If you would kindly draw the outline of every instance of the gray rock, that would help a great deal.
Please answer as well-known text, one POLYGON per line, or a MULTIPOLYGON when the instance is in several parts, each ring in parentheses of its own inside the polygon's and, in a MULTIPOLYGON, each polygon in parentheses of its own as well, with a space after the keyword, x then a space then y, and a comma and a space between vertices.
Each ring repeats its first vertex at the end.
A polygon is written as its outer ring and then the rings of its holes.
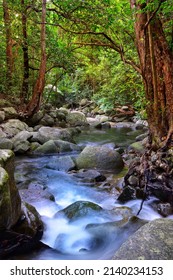
POLYGON ((121 155, 115 151, 105 146, 88 146, 84 148, 84 149, 79 155, 76 160, 77 165, 78 169, 86 168, 87 169, 95 168, 103 170, 111 170, 115 172, 118 172, 122 170, 124 165, 121 155))
POLYGON ((43 144, 44 143, 50 140, 63 140, 67 141, 72 142, 72 133, 70 133, 70 131, 66 129, 57 128, 53 127, 47 127, 43 126, 45 127, 41 127, 38 131, 37 137, 39 142, 43 144))
POLYGON ((164 217, 166 217, 172 214, 173 213, 173 209, 170 203, 160 203, 157 205, 157 209, 160 214, 164 217))
POLYGON ((57 157, 52 159, 46 166, 48 168, 61 171, 65 171, 67 172, 74 169, 75 168, 75 164, 73 160, 70 156, 63 156, 61 157, 57 157))
POLYGON ((42 145, 37 142, 33 142, 31 143, 30 144, 30 148, 31 152, 34 151, 42 145))
POLYGON ((68 115, 69 111, 68 109, 64 107, 61 107, 57 110, 62 113, 66 116, 68 115))
POLYGON ((81 126, 89 124, 87 122, 87 120, 85 116, 82 112, 74 111, 71 112, 70 111, 66 117, 66 122, 71 126, 81 126))
POLYGON ((137 120, 135 125, 136 129, 138 129, 139 130, 145 128, 143 127, 148 127, 148 122, 145 120, 137 120))
POLYGON ((5 112, 4 111, 0 111, 0 123, 2 123, 4 121, 5 117, 5 112))
POLYGON ((82 182, 90 182, 88 183, 102 182, 106 180, 106 177, 99 172, 95 170, 80 170, 78 173, 74 174, 74 176, 82 180, 82 182))
POLYGON ((143 226, 126 241, 122 245, 112 258, 114 260, 173 260, 173 220, 169 219, 157 219, 150 222, 143 226))
POLYGON ((122 122, 114 123, 113 122, 112 127, 121 128, 129 128, 134 129, 135 128, 135 124, 131 122, 123 121, 122 122))
POLYGON ((30 148, 30 144, 29 141, 25 140, 19 140, 15 141, 13 145, 14 145, 13 149, 15 153, 22 154, 26 153, 30 148))
POLYGON ((101 127, 101 121, 99 119, 90 117, 88 117, 86 118, 88 123, 91 127, 95 127, 95 128, 99 126, 101 127))
POLYGON ((34 150, 34 153, 39 154, 45 154, 58 153, 59 151, 59 150, 54 141, 52 140, 50 140, 46 142, 45 143, 34 150))
POLYGON ((45 114, 43 118, 41 119, 40 124, 46 126, 53 126, 54 124, 54 118, 49 115, 50 114, 45 114))
POLYGON ((66 119, 67 112, 63 112, 62 110, 56 110, 56 114, 55 118, 60 121, 65 121, 66 119))
POLYGON ((15 135, 21 131, 26 130, 28 131, 29 130, 29 126, 25 123, 17 119, 11 119, 7 121, 8 122, 2 124, 1 126, 3 130, 3 131, 7 136, 7 137, 11 138, 15 136, 15 135))
POLYGON ((28 203, 34 204, 33 203, 47 199, 53 201, 55 201, 53 194, 48 191, 47 188, 38 182, 33 182, 28 185, 28 188, 22 189, 19 190, 22 200, 28 203))
POLYGON ((63 213, 68 219, 73 220, 75 219, 84 217, 91 213, 94 213, 96 210, 97 212, 102 210, 102 207, 92 202, 88 201, 78 201, 76 202, 75 202, 64 209, 60 211, 55 214, 55 217, 59 216, 59 214, 63 213))
POLYGON ((29 132, 25 130, 23 131, 21 131, 14 136, 14 137, 10 140, 14 143, 18 141, 24 141, 29 140, 33 137, 33 133, 31 132, 29 132))
POLYGON ((136 176, 132 175, 128 178, 128 183, 133 186, 137 186, 139 182, 139 180, 136 176))
POLYGON ((5 118, 6 120, 9 119, 16 118, 18 115, 17 111, 12 107, 6 107, 4 108, 3 109, 3 110, 5 114, 5 118))
POLYGON ((54 141, 56 145, 59 149, 60 152, 64 152, 77 151, 81 151, 81 149, 78 145, 71 143, 67 141, 60 140, 56 140, 54 141))
POLYGON ((135 199, 136 197, 136 192, 134 188, 130 186, 126 186, 123 190, 123 192, 119 195, 118 200, 122 202, 126 202, 132 199, 135 199))
POLYGON ((96 119, 98 119, 100 123, 104 123, 109 121, 109 117, 105 115, 98 115, 97 114, 96 119))
POLYGON ((0 149, 7 149, 12 150, 13 146, 13 144, 11 140, 6 138, 0 138, 0 149))
POLYGON ((30 119, 30 123, 33 125, 34 125, 38 124, 43 117, 44 116, 44 112, 42 111, 38 111, 40 112, 35 113, 33 117, 30 119))

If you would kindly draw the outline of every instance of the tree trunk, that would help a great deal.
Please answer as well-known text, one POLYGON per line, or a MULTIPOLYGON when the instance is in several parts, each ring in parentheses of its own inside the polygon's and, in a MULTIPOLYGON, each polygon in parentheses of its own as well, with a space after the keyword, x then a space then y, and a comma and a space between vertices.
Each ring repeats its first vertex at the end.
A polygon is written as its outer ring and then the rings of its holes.
MULTIPOLYGON (((131 0, 131 8, 136 10, 135 29, 136 43, 140 61, 141 70, 145 88, 147 103, 147 108, 149 127, 150 131, 152 148, 156 148, 157 149, 164 146, 167 147, 171 139, 173 131, 173 56, 172 54, 165 36, 161 20, 158 15, 151 12, 141 12, 144 6, 140 5, 137 0, 131 0)), ((145 6, 147 6, 147 2, 145 6)))
MULTIPOLYGON (((130 0, 131 8, 136 12, 135 24, 136 44, 139 56, 141 71, 144 83, 147 103, 147 108, 150 137, 150 145, 143 155, 140 155, 140 159, 132 162, 124 179, 124 187, 131 188, 134 190, 133 199, 135 194, 137 198, 142 198, 142 202, 138 214, 139 214, 142 209, 143 203, 148 196, 153 196, 157 198, 159 202, 156 206, 158 211, 161 215, 166 216, 173 212, 173 182, 172 178, 173 170, 172 144, 171 141, 173 130, 173 59, 172 54, 165 36, 161 20, 157 14, 158 9, 151 11, 147 10, 147 2, 140 5, 138 0, 130 0), (138 183, 132 184, 130 178, 132 175, 136 177, 138 183), (167 208, 167 214, 165 211, 167 208)), ((160 1, 158 8, 160 7, 163 1, 161 0, 160 1)))
POLYGON ((13 45, 11 35, 11 23, 9 9, 8 5, 8 1, 4 0, 3 1, 3 6, 4 16, 4 20, 6 36, 6 72, 6 79, 7 91, 10 92, 11 90, 12 83, 13 71, 13 56, 12 47, 13 45))
POLYGON ((41 102, 43 92, 45 84, 46 63, 46 19, 46 0, 42 0, 42 11, 41 30, 41 60, 38 77, 35 84, 31 100, 30 101, 27 105, 25 111, 25 117, 30 117, 39 110, 41 102))
POLYGON ((29 62, 28 49, 27 26, 27 17, 25 4, 25 0, 21 0, 22 14, 22 22, 23 40, 23 47, 22 45, 23 53, 23 80, 21 92, 20 97, 22 105, 24 103, 25 103, 28 97, 28 91, 29 73, 29 62))

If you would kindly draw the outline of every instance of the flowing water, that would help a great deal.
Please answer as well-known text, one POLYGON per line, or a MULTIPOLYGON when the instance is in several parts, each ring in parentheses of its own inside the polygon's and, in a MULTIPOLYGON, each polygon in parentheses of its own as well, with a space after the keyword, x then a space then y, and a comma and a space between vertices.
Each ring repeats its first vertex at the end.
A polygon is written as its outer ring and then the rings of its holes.
MULTIPOLYGON (((20 174, 22 183, 26 185, 32 182, 36 182, 46 187, 49 192, 54 195, 56 201, 51 201, 45 197, 31 201, 31 204, 35 206, 42 218, 45 227, 42 242, 50 247, 38 250, 24 256, 23 259, 110 259, 114 253, 125 240, 147 220, 151 220, 160 217, 151 207, 151 200, 145 203, 138 219, 134 219, 140 207, 141 200, 134 200, 124 204, 120 204, 113 193, 107 191, 103 188, 99 188, 93 183, 87 183, 83 182, 72 173, 50 169, 46 164, 56 157, 64 155, 52 155, 54 156, 34 157, 24 157, 16 159, 16 174, 20 174), (84 209, 80 214, 70 219, 62 210, 67 207, 75 205, 76 202, 83 204, 89 202, 98 207, 100 206, 100 210, 89 208, 84 209), (123 209, 124 206, 123 214, 116 209, 123 209), (132 218, 127 222, 127 216, 132 218)), ((120 146, 127 147, 130 143, 134 141, 135 136, 141 132, 132 131, 132 129, 112 129, 104 131, 100 130, 88 131, 84 131, 76 140, 79 145, 96 144, 105 144, 114 143, 120 146)), ((19 186, 20 192, 24 190, 19 186)))

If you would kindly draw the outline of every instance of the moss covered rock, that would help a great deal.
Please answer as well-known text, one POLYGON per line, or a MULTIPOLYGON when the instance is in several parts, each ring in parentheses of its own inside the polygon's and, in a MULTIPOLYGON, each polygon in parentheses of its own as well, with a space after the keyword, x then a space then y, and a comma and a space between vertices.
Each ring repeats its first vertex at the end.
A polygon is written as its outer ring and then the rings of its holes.
POLYGON ((17 189, 15 184, 14 177, 14 155, 12 151, 8 150, 0 150, 0 166, 1 164, 0 171, 0 230, 3 229, 7 229, 13 226, 18 220, 21 214, 21 200, 17 189))
POLYGON ((64 209, 60 211, 55 214, 55 217, 58 216, 63 213, 68 219, 72 220, 86 216, 89 214, 103 210, 101 209, 103 208, 93 202, 87 201, 78 201, 76 202, 75 202, 64 209))
POLYGON ((115 260, 123 260, 121 259, 128 260, 173 260, 173 220, 169 219, 157 219, 150 222, 143 226, 126 241, 119 249, 115 254, 113 258, 115 260))
POLYGON ((71 111, 73 112, 69 112, 66 118, 66 122, 71 126, 79 126, 88 125, 87 120, 84 113, 76 111, 71 111))
POLYGON ((96 168, 102 170, 108 170, 112 171, 117 172, 121 171, 124 165, 122 158, 120 154, 114 150, 108 147, 104 146, 88 146, 84 148, 84 149, 77 158, 76 161, 78 169, 83 169, 81 168, 87 169, 96 168))

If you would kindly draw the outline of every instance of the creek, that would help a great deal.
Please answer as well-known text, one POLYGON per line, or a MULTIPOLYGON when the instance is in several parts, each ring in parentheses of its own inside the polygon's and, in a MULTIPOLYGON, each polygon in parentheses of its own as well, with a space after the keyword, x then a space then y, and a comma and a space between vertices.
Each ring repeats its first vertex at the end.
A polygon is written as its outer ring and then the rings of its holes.
MULTIPOLYGON (((30 198, 30 202, 37 210, 40 214, 44 223, 45 228, 42 240, 43 243, 50 247, 34 251, 32 253, 22 256, 23 259, 49 260, 54 259, 58 260, 73 259, 110 259, 123 242, 146 221, 161 217, 151 206, 152 199, 146 202, 143 207, 138 218, 134 218, 139 210, 141 202, 140 200, 133 200, 123 204, 118 202, 116 194, 112 191, 109 191, 103 187, 99 187, 94 183, 90 183, 82 181, 72 172, 67 172, 51 169, 47 167, 47 163, 51 161, 56 157, 63 156, 63 154, 32 157, 16 157, 16 174, 20 174, 23 179, 22 186, 35 182, 46 188, 54 197, 56 201, 52 201, 46 197, 35 199, 30 198), (75 206, 75 203, 82 205, 80 215, 75 215, 70 219, 62 210, 69 206, 75 206), (89 206, 88 208, 82 207, 88 202, 98 206, 95 209, 89 206)), ((105 144, 111 146, 113 142, 116 146, 125 148, 129 146, 141 132, 130 128, 119 127, 105 130, 85 130, 75 139, 79 146, 94 145, 101 145, 105 144)), ((121 188, 123 172, 115 175, 117 179, 117 187, 121 188)), ((114 174, 106 174, 107 179, 114 177, 114 174)), ((77 153, 70 153, 70 155, 75 157, 77 153)), ((20 192, 25 191, 20 187, 20 192)))

